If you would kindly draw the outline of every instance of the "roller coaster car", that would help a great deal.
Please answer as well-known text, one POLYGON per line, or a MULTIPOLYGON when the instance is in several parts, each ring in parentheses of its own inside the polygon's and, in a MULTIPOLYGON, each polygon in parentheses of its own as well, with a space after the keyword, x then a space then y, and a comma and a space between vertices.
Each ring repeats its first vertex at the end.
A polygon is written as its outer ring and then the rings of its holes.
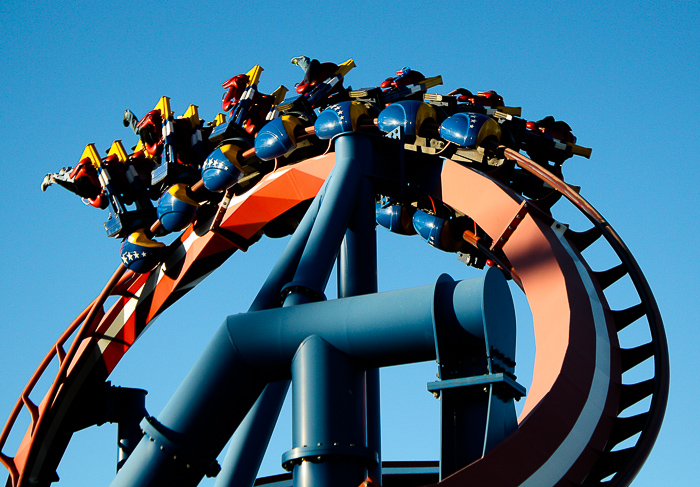
POLYGON ((132 204, 134 200, 134 189, 128 180, 126 172, 127 168, 125 164, 120 161, 116 155, 110 155, 101 161, 102 166, 109 172, 110 178, 110 183, 113 190, 119 197, 122 203, 126 205, 132 204))
POLYGON ((484 92, 478 90, 477 95, 474 95, 468 90, 461 88, 453 93, 458 95, 456 101, 469 103, 486 107, 494 108, 504 106, 504 100, 496 91, 492 90, 484 92))
POLYGON ((553 116, 548 116, 537 122, 527 122, 526 126, 529 130, 542 132, 543 134, 548 135, 563 142, 575 143, 577 139, 572 133, 571 127, 565 122, 561 121, 556 121, 553 116))
POLYGON ((89 159, 85 158, 78 163, 70 172, 68 176, 72 181, 72 188, 58 182, 61 185, 74 192, 80 197, 93 200, 99 196, 102 190, 96 170, 89 159))
POLYGON ((145 146, 147 151, 151 155, 159 155, 162 151, 162 117, 159 110, 152 110, 145 115, 136 125, 141 140, 145 146))
POLYGON ((317 59, 308 60, 308 58, 302 57, 294 58, 293 63, 298 65, 304 69, 305 73, 303 80, 295 85, 297 93, 301 95, 304 95, 308 93, 317 85, 327 79, 332 77, 338 70, 338 65, 334 63, 328 62, 320 63, 317 59))
POLYGON ((222 84, 222 87, 228 90, 223 96, 222 101, 222 108, 224 112, 230 111, 238 103, 250 80, 246 74, 240 74, 231 78, 222 84))
POLYGON ((385 90, 418 83, 424 80, 425 76, 421 72, 412 70, 405 66, 403 69, 396 72, 397 76, 388 78, 381 83, 380 87, 385 90))
POLYGON ((137 151, 130 155, 128 164, 133 167, 139 178, 145 186, 150 186, 150 174, 155 165, 154 161, 146 156, 143 151, 137 151))
POLYGON ((149 199, 156 200, 161 194, 154 195, 154 189, 150 185, 150 174, 154 165, 153 161, 149 159, 140 151, 130 155, 126 161, 122 161, 114 154, 108 156, 102 160, 102 165, 108 170, 110 177, 110 184, 113 191, 124 205, 130 205, 137 201, 141 207, 148 206, 145 202, 149 199))
POLYGON ((248 119, 244 122, 244 127, 247 133, 254 135, 258 132, 267 121, 266 118, 268 114, 274 105, 274 97, 271 95, 267 95, 256 92, 253 98, 253 103, 248 112, 248 119))
POLYGON ((561 166, 565 160, 569 159, 575 154, 579 154, 586 155, 582 152, 579 152, 577 146, 575 146, 576 138, 572 133, 569 125, 562 121, 556 121, 553 117, 549 116, 537 122, 526 122, 526 128, 522 142, 522 147, 531 159, 541 165, 549 167, 547 162, 552 162, 556 166, 561 166))
MULTIPOLYGON (((137 130, 146 153, 150 155, 151 162, 156 164, 153 170, 151 182, 146 186, 161 183, 159 194, 151 199, 157 199, 163 189, 177 182, 196 180, 204 158, 204 149, 194 144, 207 140, 208 135, 212 132, 211 128, 202 131, 201 138, 195 133, 203 128, 195 124, 188 118, 175 118, 172 122, 168 138, 163 138, 163 119, 159 109, 154 109, 147 114, 137 123, 137 130), (167 146, 172 158, 167 161, 160 161, 162 155, 167 146)), ((202 121, 197 118, 200 126, 202 121)))
POLYGON ((202 162, 193 144, 193 136, 195 131, 192 126, 192 123, 187 119, 178 118, 173 121, 173 143, 175 150, 176 162, 179 164, 194 167, 198 169, 202 162))
POLYGON ((104 210, 108 205, 108 200, 104 191, 100 185, 96 170, 89 159, 85 158, 78 163, 74 168, 63 168, 57 173, 52 173, 45 176, 41 186, 42 191, 44 191, 53 184, 57 184, 87 200, 90 205, 104 210))
POLYGON ((132 210, 121 213, 114 213, 110 212, 108 219, 104 223, 104 228, 108 237, 123 238, 138 230, 148 228, 157 220, 157 209, 153 207, 132 210))

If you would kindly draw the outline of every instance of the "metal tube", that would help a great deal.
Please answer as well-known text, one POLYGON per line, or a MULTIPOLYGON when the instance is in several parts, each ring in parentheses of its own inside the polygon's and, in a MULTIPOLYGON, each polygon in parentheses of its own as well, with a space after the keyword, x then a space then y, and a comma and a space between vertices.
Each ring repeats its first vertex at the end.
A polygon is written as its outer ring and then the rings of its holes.
POLYGON ((112 482, 112 487, 150 487, 164 485, 196 486, 208 471, 209 467, 255 402, 265 385, 241 359, 232 343, 225 327, 221 327, 215 335, 197 362, 162 411, 158 421, 152 420, 141 425, 146 429, 146 434, 112 482))
MULTIPOLYGON (((371 179, 366 177, 361 181, 354 209, 339 252, 337 269, 339 298, 377 293, 377 255, 375 195, 374 186, 371 179)), ((377 454, 378 460, 375 466, 368 469, 368 474, 381 486, 381 426, 380 403, 380 376, 378 368, 365 370, 366 401, 365 406, 366 426, 366 446, 377 454)), ((373 160, 365 157, 361 162, 364 166, 365 175, 370 172, 373 160)))
POLYGON ((328 183, 327 179, 311 204, 291 238, 250 307, 248 311, 257 311, 281 306, 281 294, 282 287, 293 279, 317 217, 328 183))
POLYGON ((234 434, 221 467, 221 472, 217 475, 214 487, 246 487, 254 484, 262 459, 267 448, 290 384, 288 380, 269 383, 234 434))
MULTIPOLYGON (((328 262, 328 254, 318 255, 319 244, 323 249, 328 243, 319 243, 319 238, 327 242, 328 220, 337 224, 339 202, 351 208, 339 195, 339 190, 351 184, 348 174, 354 177, 352 165, 357 163, 350 157, 338 163, 310 206, 296 231, 248 311, 255 311, 279 306, 281 288, 297 276, 300 267, 307 270, 301 277, 304 286, 315 289, 319 294, 324 289, 330 272, 330 266, 318 273, 320 268, 318 258, 328 262), (305 254, 307 256, 303 264, 299 264, 305 254), (319 219, 319 211, 323 207, 323 214, 319 219), (315 244, 309 245, 310 238, 315 244), (329 198, 327 194, 336 195, 329 198)), ((263 457, 288 388, 288 383, 282 386, 268 387, 254 408, 249 413, 244 424, 235 431, 223 468, 217 479, 216 486, 241 485, 252 485, 263 457), (233 461, 238 455, 243 455, 247 461, 233 461)), ((307 296, 301 293, 287 301, 287 306, 306 300, 307 296)))
POLYGON ((159 419, 143 423, 146 434, 111 484, 115 487, 135 487, 177 485, 186 487, 197 485, 227 441, 254 404, 267 382, 279 377, 288 378, 292 360, 301 343, 310 336, 318 335, 341 352, 351 356, 354 362, 363 368, 422 361, 436 357, 434 330, 473 329, 483 328, 474 323, 492 315, 484 307, 490 303, 505 303, 508 288, 495 279, 482 279, 481 292, 474 292, 475 282, 456 283, 446 276, 441 276, 435 286, 361 296, 238 315, 228 318, 161 413, 159 419), (485 300, 484 295, 495 294, 503 290, 499 299, 485 300), (460 313, 455 314, 454 303, 460 303, 460 313))
MULTIPOLYGON (((374 194, 371 183, 365 176, 371 169, 372 145, 366 137, 356 134, 345 134, 336 139, 336 165, 328 181, 328 188, 293 281, 287 286, 290 292, 285 301, 285 306, 293 306, 321 299, 341 243, 350 240, 349 247, 344 247, 352 256, 345 266, 339 265, 338 275, 348 279, 347 283, 338 285, 345 290, 339 292, 339 297, 376 292, 376 240, 374 236, 374 194), (363 266, 354 258, 362 239, 370 239, 369 246, 368 264, 363 266), (371 207, 368 236, 362 234, 367 232, 367 207, 371 207), (358 236, 351 229, 354 225, 360 231, 358 236)), ((326 371, 327 377, 310 392, 319 396, 317 400, 322 408, 309 412, 313 408, 309 403, 308 391, 299 381, 309 380, 307 374, 295 378, 293 419, 296 431, 316 420, 316 412, 322 410, 327 415, 332 415, 331 423, 349 425, 348 417, 365 418, 364 370, 358 369, 347 369, 344 377, 332 368, 326 371), (351 384, 362 385, 362 400, 351 406, 344 401, 341 410, 334 406, 333 398, 347 390, 353 390, 351 384), (306 397, 302 401, 304 407, 299 407, 297 397, 306 397), (337 380, 330 381, 331 375, 337 380)), ((294 469, 294 486, 329 485, 349 485, 362 481, 367 467, 352 457, 344 457, 343 461, 332 465, 304 462, 294 469)), ((353 444, 366 446, 366 427, 364 420, 354 426, 351 435, 353 444)), ((304 354, 306 361, 321 360, 320 366, 330 366, 307 350, 304 354)), ((299 437, 295 432, 294 446, 300 448, 299 437)), ((361 390, 355 389, 355 397, 361 390)))
POLYGON ((352 214, 357 192, 364 176, 363 161, 371 157, 372 151, 371 141, 365 134, 349 133, 341 136, 335 140, 336 163, 327 181, 327 188, 316 219, 293 280, 287 288, 290 292, 285 301, 285 307, 315 301, 322 296, 352 214))
POLYGON ((447 275, 440 276, 435 285, 380 293, 229 316, 225 324, 241 360, 267 380, 278 380, 289 377, 289 365, 300 344, 310 335, 318 335, 342 352, 350 355, 368 368, 396 365, 431 360, 436 358, 434 325, 445 332, 445 341, 449 343, 449 333, 464 333, 466 329, 473 335, 484 326, 482 319, 500 316, 497 310, 484 309, 486 305, 502 307, 511 300, 507 285, 499 286, 504 279, 496 270, 487 272, 493 279, 475 279, 455 282, 447 275), (485 300, 487 294, 498 294, 498 298, 485 300))
MULTIPOLYGON (((240 426, 234 432, 220 472, 216 478, 215 487, 249 487, 253 485, 271 437, 290 384, 288 379, 268 384, 240 426)), ((305 246, 316 218, 327 184, 325 181, 319 192, 312 202, 291 238, 250 307, 249 312, 279 307, 281 303, 281 290, 284 285, 293 279, 305 246)))
POLYGON ((348 356, 340 352, 315 334, 306 339, 300 346, 292 362, 293 392, 293 449, 284 456, 285 466, 293 469, 293 487, 356 487, 365 479, 367 465, 376 463, 376 456, 365 447, 364 387, 364 375, 361 368, 348 356))
POLYGON ((435 285, 418 288, 353 297, 230 316, 226 323, 234 343, 243 360, 269 380, 278 380, 289 378, 289 365, 300 344, 309 336, 318 334, 341 351, 356 357, 369 367, 384 366, 435 359, 435 344, 433 331, 432 308, 435 285))

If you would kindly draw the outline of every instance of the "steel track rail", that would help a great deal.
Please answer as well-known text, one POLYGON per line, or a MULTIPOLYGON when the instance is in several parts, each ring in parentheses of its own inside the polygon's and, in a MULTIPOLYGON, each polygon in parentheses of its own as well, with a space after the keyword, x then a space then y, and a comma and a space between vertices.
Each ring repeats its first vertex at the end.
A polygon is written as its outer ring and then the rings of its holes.
POLYGON ((550 185, 576 207, 593 225, 589 231, 580 232, 567 231, 566 237, 582 252, 602 236, 620 260, 621 264, 606 271, 595 272, 593 276, 603 290, 625 275, 630 277, 641 303, 628 308, 614 311, 618 334, 629 325, 644 327, 644 317, 651 337, 651 341, 633 348, 621 350, 623 357, 623 373, 631 370, 650 358, 654 361, 654 375, 644 380, 627 384, 623 383, 618 414, 608 445, 583 485, 587 486, 627 486, 632 482, 652 449, 659 432, 667 404, 670 380, 669 356, 665 332, 659 309, 647 281, 635 259, 623 241, 604 217, 574 189, 562 180, 535 162, 511 149, 500 147, 502 154, 515 162, 522 168, 550 185), (651 396, 649 411, 630 417, 621 416, 625 409, 651 396), (633 446, 618 450, 614 447, 639 434, 633 446))
MULTIPOLYGON (((220 226, 198 237, 191 226, 171 246, 170 255, 163 266, 180 269, 177 273, 163 272, 160 266, 146 274, 135 274, 120 265, 101 293, 69 326, 45 357, 20 396, 0 436, 0 461, 9 471, 7 487, 20 487, 28 484, 27 471, 34 466, 37 451, 41 449, 46 433, 46 417, 70 406, 65 400, 68 389, 79 390, 81 380, 96 367, 101 368, 105 380, 116 364, 151 321, 220 266, 236 249, 244 249, 268 222, 296 205, 315 196, 332 164, 332 155, 319 162, 314 160, 310 171, 305 171, 304 161, 270 174, 251 190, 232 202, 220 226), (23 407, 30 411, 31 423, 16 453, 12 457, 2 451, 23 407), (51 362, 57 358, 59 362, 59 372, 38 406, 28 397, 51 362), (267 197, 271 202, 264 218, 251 220, 246 214, 250 205, 257 209, 264 208, 267 197), (280 187, 286 188, 280 192, 294 195, 281 202, 265 192, 280 187), (102 308, 109 295, 121 297, 106 314, 102 308), (89 352, 97 349, 100 360, 96 362, 89 352), (64 346, 75 333, 69 351, 64 352, 64 346), (125 333, 130 336, 130 341, 124 342, 117 337, 125 333), (199 264, 197 260, 206 260, 207 264, 199 264)), ((38 481, 42 485, 51 483, 50 478, 31 479, 32 486, 38 481)))
MULTIPOLYGON (((634 348, 622 351, 624 371, 630 370, 649 358, 654 359, 654 376, 646 380, 623 385, 617 417, 610 440, 583 485, 587 486, 600 485, 626 486, 632 481, 649 453, 657 436, 666 406, 669 380, 668 355, 664 330, 658 308, 644 276, 624 243, 604 218, 583 198, 563 181, 529 159, 510 149, 502 148, 504 156, 517 162, 519 166, 550 185, 576 207, 594 225, 590 231, 578 233, 568 230, 564 236, 582 253, 589 245, 602 236, 620 259, 621 265, 608 270, 591 274, 602 290, 626 274, 631 279, 640 298, 638 305, 614 313, 618 333, 629 325, 638 323, 642 317, 646 317, 652 338, 650 342, 634 348), (625 409, 650 395, 651 401, 649 411, 631 418, 621 416, 625 409), (634 446, 620 450, 614 450, 615 446, 639 434, 634 446)), ((42 412, 48 408, 36 407, 28 398, 29 393, 52 358, 57 355, 62 365, 66 363, 62 345, 85 319, 84 327, 93 320, 85 320, 90 310, 97 310, 94 301, 66 331, 44 361, 20 398, 0 438, 0 451, 22 407, 26 407, 32 414, 32 431, 40 422, 42 412)), ((8 485, 17 486, 20 482, 20 476, 13 458, 0 452, 0 459, 10 472, 8 485)), ((55 390, 46 403, 50 405, 55 398, 55 390)), ((124 295, 134 291, 132 285, 124 295)))

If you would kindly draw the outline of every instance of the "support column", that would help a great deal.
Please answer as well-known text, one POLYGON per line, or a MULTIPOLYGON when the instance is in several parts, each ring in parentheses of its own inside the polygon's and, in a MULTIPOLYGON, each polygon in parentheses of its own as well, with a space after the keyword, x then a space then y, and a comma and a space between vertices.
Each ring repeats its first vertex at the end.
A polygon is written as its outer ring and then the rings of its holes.
POLYGON ((111 388, 111 393, 112 400, 116 402, 116 406, 118 417, 117 421, 118 447, 117 470, 119 471, 140 441, 143 435, 139 424, 146 414, 145 401, 146 391, 141 389, 119 388, 111 388))
MULTIPOLYGON (((360 184, 355 206, 338 257, 337 274, 338 280, 337 285, 339 298, 377 293, 377 258, 375 194, 373 182, 365 176, 360 184)), ((381 426, 380 403, 380 378, 379 369, 370 369, 365 371, 366 397, 366 415, 367 421, 366 444, 369 449, 377 453, 378 459, 377 465, 367 473, 381 485, 381 426)), ((368 157, 361 161, 364 173, 369 174, 372 169, 372 159, 368 157)))
POLYGON ((181 486, 197 486, 205 475, 215 475, 216 469, 215 459, 255 402, 266 384, 240 358, 225 327, 221 327, 214 336, 202 355, 157 418, 149 418, 140 424, 146 434, 140 441, 111 484, 112 487, 147 487, 176 485, 181 486))
POLYGON ((351 358, 337 350, 316 334, 305 340, 299 348, 292 363, 293 397, 293 444, 298 445, 283 456, 283 466, 293 471, 294 487, 356 487, 366 478, 367 467, 376 464, 376 454, 364 446, 366 425, 364 414, 365 391, 364 374, 351 358))
POLYGON ((323 299, 323 293, 337 256, 357 200, 357 195, 365 175, 365 162, 371 158, 372 152, 371 139, 366 135, 358 133, 348 133, 340 136, 335 140, 336 158, 335 166, 328 179, 327 186, 317 217, 302 255, 293 281, 284 287, 287 295, 283 306, 289 306, 316 301, 323 299))
MULTIPOLYGON (((371 153, 371 147, 353 138, 347 142, 341 142, 336 151, 336 164, 331 174, 322 187, 251 306, 249 312, 278 307, 280 291, 285 284, 293 282, 286 287, 288 293, 285 306, 321 299, 342 237, 342 233, 347 226, 355 199, 353 193, 364 172, 359 166, 357 157, 371 153)), ((221 471, 217 478, 216 487, 226 487, 234 485, 252 485, 263 457, 288 388, 288 383, 269 384, 258 401, 234 435, 221 471), (236 460, 241 455, 245 457, 245 461, 236 460)))
MULTIPOLYGON (((358 227, 360 234, 351 236, 350 253, 354 254, 358 248, 354 238, 359 242, 369 238, 365 233, 368 226, 366 222, 367 208, 371 205, 371 233, 374 233, 374 192, 366 177, 371 168, 373 148, 371 139, 367 135, 356 133, 348 133, 340 136, 335 140, 336 164, 328 180, 327 190, 293 281, 286 286, 285 307, 321 300, 336 257, 344 252, 339 248, 353 225, 358 227)), ((334 407, 323 410, 333 423, 345 423, 347 414, 362 417, 361 423, 353 433, 352 445, 356 448, 366 448, 365 399, 364 371, 357 369, 352 372, 347 370, 347 377, 323 384, 317 384, 320 388, 310 394, 323 396, 318 403, 328 405, 334 402, 333 398, 351 384, 361 384, 362 400, 352 405, 345 405, 343 415, 334 407)), ((305 459, 293 469, 294 486, 331 486, 359 484, 366 477, 366 465, 345 460, 336 468, 325 465, 313 466, 305 459)), ((349 279, 341 292, 339 283, 339 298, 345 291, 351 294, 376 292, 376 241, 372 234, 373 258, 369 257, 367 266, 355 265, 354 255, 343 271, 337 270, 349 279), (360 293, 356 286, 364 288, 360 293)), ((307 406, 294 408, 293 419, 295 425, 309 422, 315 415, 308 416, 307 406)), ((297 383, 293 372, 293 397, 302 397, 308 386, 297 383)), ((292 453, 300 448, 299 435, 295 433, 292 453)), ((336 374, 329 369, 321 372, 328 374, 336 374)), ((359 393, 359 389, 354 392, 356 400, 359 393)), ((320 367, 327 366, 321 362, 320 367)))
MULTIPOLYGON (((286 380, 268 384, 233 436, 223 462, 221 472, 217 475, 214 487, 252 487, 257 475, 289 388, 290 381, 286 380)), ((281 305, 280 292, 283 286, 293 278, 317 216, 319 208, 327 187, 327 180, 313 201, 250 307, 248 312, 252 312, 275 308, 281 305)))
POLYGON ((256 479, 263 458, 266 451, 290 384, 288 380, 269 383, 234 434, 222 464, 221 471, 217 476, 213 487, 252 487, 256 479))

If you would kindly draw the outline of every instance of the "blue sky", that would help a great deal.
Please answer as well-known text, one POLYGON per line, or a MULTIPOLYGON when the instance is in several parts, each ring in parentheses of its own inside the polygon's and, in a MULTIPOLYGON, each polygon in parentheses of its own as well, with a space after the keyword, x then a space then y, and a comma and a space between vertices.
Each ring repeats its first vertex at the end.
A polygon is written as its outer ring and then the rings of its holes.
MULTIPOLYGON (((140 1, 114 3, 21 1, 0 4, 0 74, 3 135, 0 139, 0 160, 6 176, 0 180, 0 392, 0 421, 4 422, 23 387, 51 345, 82 308, 94 298, 118 264, 119 242, 105 237, 101 224, 107 216, 61 188, 38 189, 44 175, 75 164, 88 142, 104 152, 116 138, 130 147, 136 140, 120 123, 125 108, 143 115, 165 94, 179 115, 192 103, 199 106, 201 117, 209 121, 220 111, 221 83, 259 63, 263 68, 260 89, 269 93, 282 83, 291 88, 302 72, 288 61, 298 54, 338 63, 352 57, 358 66, 345 79, 353 87, 374 86, 405 65, 444 79, 443 93, 462 86, 473 91, 496 89, 508 105, 523 107, 523 118, 538 120, 549 114, 570 124, 581 145, 594 148, 591 159, 574 158, 564 165, 564 176, 610 221, 637 259, 655 293, 666 325, 671 357, 671 397, 657 445, 633 485, 692 484, 700 431, 692 414, 700 398, 695 379, 699 333, 695 321, 698 286, 696 203, 700 170, 694 150, 698 132, 700 53, 696 2, 366 2, 204 2, 200 3, 140 1)), ((114 384, 148 389, 147 408, 156 415, 227 314, 245 311, 285 242, 266 240, 234 258, 157 320, 111 376, 114 384)), ((391 459, 437 459, 438 404, 424 388, 434 378, 435 364, 421 364, 408 369, 383 371, 384 458, 391 459)), ((442 254, 414 238, 393 238, 380 231, 380 289, 430 284, 443 271, 459 279, 472 276, 453 256, 442 254)), ((62 485, 108 485, 113 475, 116 453, 114 427, 107 425, 77 434, 59 470, 62 485)), ((279 458, 291 445, 287 407, 262 468, 262 475, 280 473, 279 458)), ((527 386, 527 364, 534 354, 523 326, 519 374, 527 386)))

